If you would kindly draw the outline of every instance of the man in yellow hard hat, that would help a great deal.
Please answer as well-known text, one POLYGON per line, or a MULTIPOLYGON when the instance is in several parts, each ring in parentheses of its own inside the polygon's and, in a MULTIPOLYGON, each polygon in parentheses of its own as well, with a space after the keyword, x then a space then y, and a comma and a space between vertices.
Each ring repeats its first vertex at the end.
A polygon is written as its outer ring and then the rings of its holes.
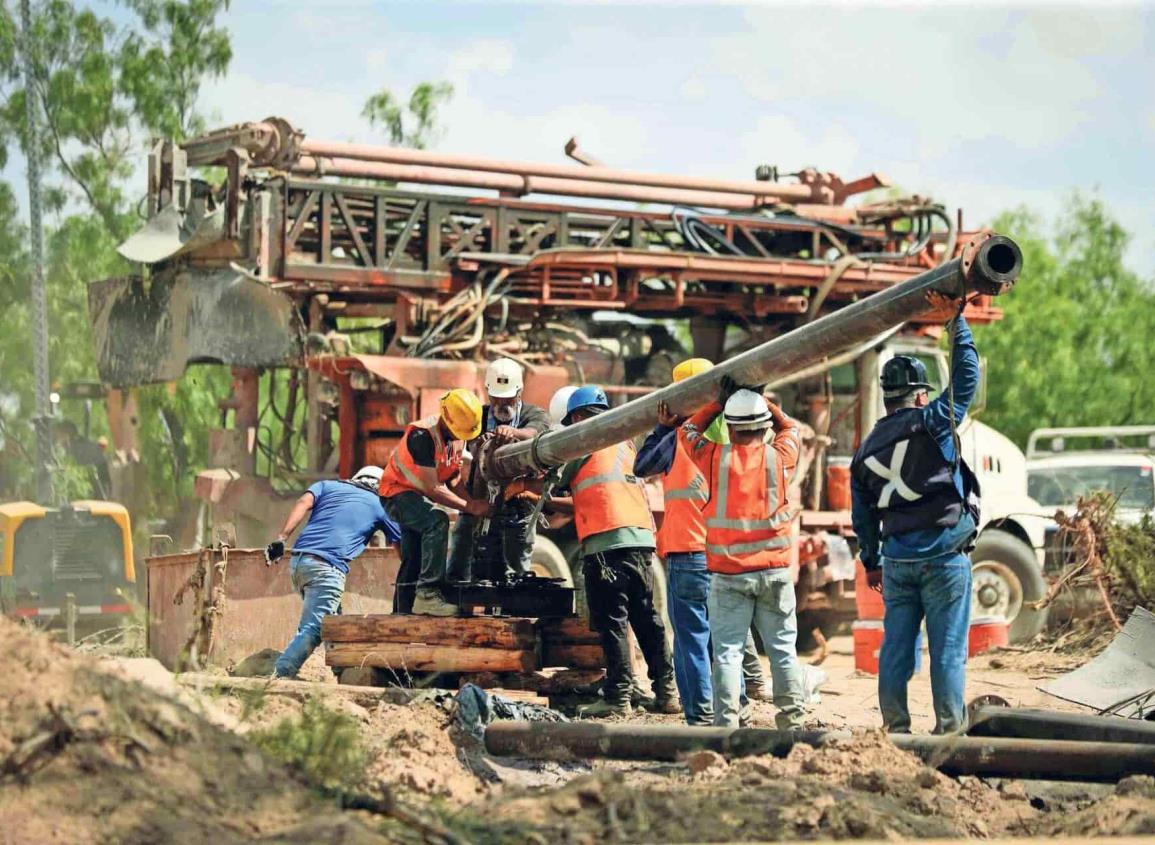
POLYGON ((454 616, 458 607, 445 600, 440 590, 446 579, 449 527, 448 508, 476 516, 485 516, 489 507, 486 500, 460 495, 451 487, 459 484, 466 455, 464 443, 479 436, 482 423, 482 405, 473 391, 459 388, 447 392, 440 401, 440 413, 410 424, 386 465, 379 488, 387 513, 397 521, 401 529, 401 564, 394 600, 394 612, 439 616, 454 616))

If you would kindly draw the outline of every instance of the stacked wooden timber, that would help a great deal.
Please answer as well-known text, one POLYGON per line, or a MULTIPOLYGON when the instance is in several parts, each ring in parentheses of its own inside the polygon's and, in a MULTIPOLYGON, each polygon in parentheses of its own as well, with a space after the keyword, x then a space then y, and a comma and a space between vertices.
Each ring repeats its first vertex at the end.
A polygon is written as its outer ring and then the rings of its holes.
POLYGON ((579 616, 541 620, 540 626, 542 649, 541 666, 546 667, 565 667, 570 669, 595 670, 604 668, 604 660, 599 635, 590 629, 588 620, 579 616))
POLYGON ((539 652, 536 620, 524 618, 480 617, 451 618, 410 615, 356 615, 326 616, 322 622, 322 638, 329 643, 325 661, 332 668, 371 667, 390 670, 398 676, 415 672, 455 673, 464 672, 529 673, 537 669, 539 652))

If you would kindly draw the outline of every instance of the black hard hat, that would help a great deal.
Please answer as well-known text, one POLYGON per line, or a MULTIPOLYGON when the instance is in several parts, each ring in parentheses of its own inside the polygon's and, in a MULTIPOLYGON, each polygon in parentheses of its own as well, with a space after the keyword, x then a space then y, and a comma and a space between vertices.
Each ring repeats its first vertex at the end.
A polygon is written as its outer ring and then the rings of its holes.
POLYGON ((931 386, 928 380, 927 369, 921 360, 911 356, 897 355, 884 364, 881 375, 881 383, 884 399, 900 399, 917 390, 929 390, 931 386))

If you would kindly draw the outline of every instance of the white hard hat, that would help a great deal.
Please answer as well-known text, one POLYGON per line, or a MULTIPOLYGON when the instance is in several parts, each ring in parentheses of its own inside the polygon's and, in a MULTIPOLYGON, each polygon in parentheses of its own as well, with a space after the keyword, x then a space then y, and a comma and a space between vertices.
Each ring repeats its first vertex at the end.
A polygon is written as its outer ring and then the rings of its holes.
POLYGON ((522 367, 516 362, 508 358, 501 358, 492 362, 487 369, 485 380, 485 387, 489 397, 498 399, 513 398, 523 387, 523 374, 522 367))
POLYGON ((767 402, 762 395, 754 391, 746 389, 740 389, 731 395, 724 406, 724 418, 726 423, 733 426, 738 430, 745 430, 767 428, 772 418, 767 402))
POLYGON ((357 471, 350 480, 355 481, 372 481, 375 485, 380 483, 383 474, 383 470, 380 466, 367 465, 357 471))
POLYGON ((560 425, 568 412, 568 404, 570 398, 577 388, 574 386, 568 385, 557 390, 551 399, 549 405, 549 413, 551 421, 554 425, 560 425))

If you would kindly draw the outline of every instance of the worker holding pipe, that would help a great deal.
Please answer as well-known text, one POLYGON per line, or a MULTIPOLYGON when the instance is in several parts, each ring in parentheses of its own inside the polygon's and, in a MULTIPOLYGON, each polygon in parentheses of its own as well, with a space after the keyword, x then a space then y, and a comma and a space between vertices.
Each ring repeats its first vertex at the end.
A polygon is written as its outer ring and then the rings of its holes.
POLYGON ((324 616, 339 613, 350 561, 360 555, 376 531, 381 530, 389 542, 396 542, 401 534, 397 524, 385 511, 376 493, 382 476, 381 467, 365 466, 347 481, 325 480, 314 483, 296 501, 276 539, 266 546, 266 563, 271 565, 285 556, 287 540, 308 515, 308 520, 291 551, 290 576, 294 588, 302 597, 304 604, 296 635, 275 662, 275 677, 295 678, 304 662, 321 642, 321 621, 324 616))
POLYGON ((892 733, 909 733, 911 722, 907 701, 907 686, 914 669, 919 630, 925 617, 930 652, 932 697, 936 720, 935 734, 962 730, 965 720, 964 694, 972 584, 970 552, 979 522, 979 485, 960 453, 957 432, 978 388, 980 369, 978 353, 961 309, 965 302, 931 290, 926 299, 935 310, 958 309, 953 328, 950 382, 941 395, 931 401, 927 369, 916 357, 898 355, 885 363, 880 377, 886 413, 858 448, 852 463, 852 519, 869 585, 882 591, 885 606, 884 637, 879 663, 879 701, 886 730, 892 733))
POLYGON ((707 479, 710 495, 704 506, 706 563, 711 575, 708 609, 714 661, 713 675, 714 725, 735 727, 739 725, 743 651, 752 624, 759 633, 770 661, 777 726, 781 729, 801 728, 805 712, 802 673, 796 655, 797 618, 793 580, 790 568, 791 523, 796 512, 788 498, 788 483, 801 451, 799 424, 757 391, 738 387, 729 376, 722 378, 719 399, 696 413, 678 431, 683 446, 707 479), (729 443, 717 443, 704 436, 720 414, 727 427, 729 443))
MULTIPOLYGON (((448 576, 451 582, 470 582, 475 574, 496 582, 507 582, 511 577, 527 572, 530 568, 533 542, 530 522, 535 514, 533 493, 523 492, 525 485, 503 485, 485 480, 479 471, 478 462, 473 461, 466 477, 466 488, 473 497, 493 502, 494 513, 484 519, 463 513, 455 524, 448 576), (479 544, 486 550, 482 573, 473 572, 473 561, 479 544)), ((509 358, 500 358, 490 364, 485 375, 485 388, 489 402, 481 409, 481 434, 466 446, 471 455, 480 455, 483 441, 491 440, 498 446, 529 439, 549 427, 546 410, 522 401, 524 379, 521 365, 509 358)))
POLYGON ((438 616, 456 616, 457 606, 445 600, 440 588, 446 584, 449 529, 448 508, 480 518, 489 512, 487 499, 470 497, 461 486, 462 473, 469 470, 464 444, 480 435, 482 424, 482 406, 477 396, 470 390, 457 388, 441 397, 439 414, 430 416, 409 425, 385 467, 379 490, 386 511, 399 523, 401 563, 394 600, 394 612, 438 616))
MULTIPOLYGON (((660 403, 658 413, 658 423, 645 440, 635 459, 634 472, 639 477, 661 476, 665 508, 657 539, 658 554, 665 564, 667 577, 667 607, 673 631, 673 657, 675 676, 687 724, 704 726, 713 724, 713 701, 708 602, 710 579, 705 553, 706 528, 702 508, 709 498, 706 477, 690 457, 677 434, 685 418, 673 414, 665 403, 660 403)), ((743 670, 744 696, 762 698, 764 687, 762 666, 751 635, 744 654, 743 670)), ((702 357, 680 362, 672 371, 672 381, 676 383, 713 368, 713 363, 702 357)), ((719 417, 705 435, 715 443, 728 442, 725 427, 719 417)))
MULTIPOLYGON (((563 512, 572 512, 581 548, 585 588, 590 611, 590 626, 599 633, 606 663, 603 701, 581 710, 583 716, 627 715, 632 712, 630 654, 627 632, 632 627, 647 664, 655 698, 654 708, 661 713, 681 713, 665 631, 654 601, 653 555, 655 547, 653 519, 640 479, 632 474, 635 451, 629 440, 570 462, 563 467, 557 487, 569 489, 570 497, 552 497, 551 508, 563 512)), ((564 424, 571 425, 593 417, 610 408, 605 392, 599 387, 588 385, 577 388, 569 398, 564 424)))

